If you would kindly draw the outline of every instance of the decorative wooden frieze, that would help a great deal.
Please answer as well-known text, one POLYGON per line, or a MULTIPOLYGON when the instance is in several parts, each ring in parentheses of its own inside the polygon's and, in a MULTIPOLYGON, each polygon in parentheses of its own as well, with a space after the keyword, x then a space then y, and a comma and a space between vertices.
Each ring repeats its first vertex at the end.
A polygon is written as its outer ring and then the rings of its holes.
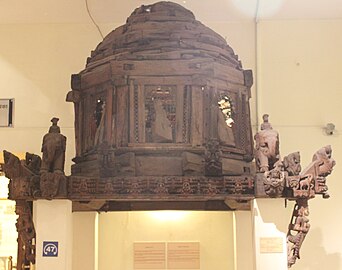
POLYGON ((69 184, 68 191, 68 197, 73 200, 90 199, 99 198, 97 199, 117 200, 130 199, 134 200, 155 199, 176 199, 180 200, 185 198, 189 199, 198 200, 206 198, 224 198, 230 195, 244 195, 248 198, 254 193, 254 179, 249 176, 201 177, 186 177, 182 176, 158 177, 154 176, 146 177, 113 177, 100 179, 71 176, 67 179, 69 184))

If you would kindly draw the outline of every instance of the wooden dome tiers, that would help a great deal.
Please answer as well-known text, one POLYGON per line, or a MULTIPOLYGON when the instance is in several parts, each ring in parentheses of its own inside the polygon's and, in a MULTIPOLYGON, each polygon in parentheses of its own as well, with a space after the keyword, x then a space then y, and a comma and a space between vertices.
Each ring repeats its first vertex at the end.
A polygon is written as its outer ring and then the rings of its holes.
POLYGON ((252 172, 253 146, 250 119, 249 102, 252 79, 252 71, 244 71, 237 56, 222 37, 198 21, 190 11, 177 4, 170 2, 161 2, 137 8, 127 20, 126 24, 109 33, 91 54, 83 71, 72 76, 72 91, 68 93, 67 100, 75 103, 76 156, 69 182, 69 193, 72 200, 90 199, 156 201, 201 201, 224 201, 227 196, 252 197, 254 193, 252 172))

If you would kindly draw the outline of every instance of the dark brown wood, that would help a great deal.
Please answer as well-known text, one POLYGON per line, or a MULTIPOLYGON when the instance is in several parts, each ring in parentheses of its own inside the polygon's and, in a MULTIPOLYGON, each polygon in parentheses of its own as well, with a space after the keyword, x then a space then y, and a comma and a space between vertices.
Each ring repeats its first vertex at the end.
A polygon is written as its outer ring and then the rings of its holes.
POLYGON ((296 259, 300 259, 300 250, 304 240, 308 232, 309 232, 310 226, 308 217, 309 213, 308 203, 308 199, 297 199, 293 211, 287 235, 288 259, 288 266, 289 268, 296 263, 296 259))
POLYGON ((36 234, 33 222, 32 215, 32 203, 25 200, 16 200, 16 213, 18 217, 16 224, 18 235, 18 248, 17 269, 21 270, 30 269, 30 264, 35 264, 36 242, 36 234))
POLYGON ((128 86, 123 87, 117 88, 116 97, 117 98, 116 103, 116 107, 117 109, 115 121, 116 131, 116 147, 125 146, 128 144, 128 125, 129 121, 128 116, 128 108, 129 104, 128 99, 128 86))
MULTIPOLYGON (((167 200, 182 201, 225 200, 229 197, 235 199, 238 194, 240 200, 250 200, 254 195, 254 178, 246 176, 232 176, 212 177, 198 176, 195 175, 191 176, 141 176, 109 177, 100 179, 80 176, 70 176, 68 180, 69 184, 69 198, 73 200, 94 200, 98 199, 122 201, 139 200, 149 200, 162 201, 167 200)), ((188 210, 192 210, 189 205, 188 210)))
POLYGON ((203 92, 201 88, 201 86, 193 86, 191 92, 192 101, 191 104, 191 116, 192 114, 191 123, 191 130, 189 131, 191 135, 191 142, 194 147, 197 147, 202 145, 204 141, 203 136, 204 129, 203 126, 203 110, 204 106, 203 101, 203 92))

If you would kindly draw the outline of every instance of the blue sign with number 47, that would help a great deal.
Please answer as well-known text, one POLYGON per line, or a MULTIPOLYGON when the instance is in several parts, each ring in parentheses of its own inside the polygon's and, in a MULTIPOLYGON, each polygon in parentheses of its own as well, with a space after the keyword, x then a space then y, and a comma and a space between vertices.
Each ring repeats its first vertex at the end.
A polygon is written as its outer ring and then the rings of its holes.
POLYGON ((56 241, 43 241, 43 257, 58 257, 58 242, 56 241))

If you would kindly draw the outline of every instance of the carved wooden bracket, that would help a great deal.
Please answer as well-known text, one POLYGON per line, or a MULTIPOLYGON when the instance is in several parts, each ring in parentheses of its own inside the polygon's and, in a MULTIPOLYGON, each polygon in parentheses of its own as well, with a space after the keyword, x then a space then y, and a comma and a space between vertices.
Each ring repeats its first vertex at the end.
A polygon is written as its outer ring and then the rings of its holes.
POLYGON ((300 257, 300 249, 310 227, 308 216, 309 215, 308 206, 308 200, 314 198, 316 194, 320 194, 325 198, 329 198, 328 189, 326 182, 326 177, 330 175, 336 163, 332 156, 332 150, 330 146, 325 146, 320 149, 313 155, 312 162, 301 172, 300 153, 296 152, 290 154, 281 161, 279 150, 279 140, 278 133, 272 129, 271 125, 268 121, 268 115, 264 115, 264 122, 261 126, 261 131, 257 133, 255 137, 256 143, 256 163, 257 167, 256 182, 256 197, 282 197, 296 201, 291 220, 287 236, 288 254, 288 267, 291 267, 300 257))
POLYGON ((25 200, 16 200, 16 213, 18 216, 16 226, 18 234, 18 254, 17 269, 23 270, 30 268, 30 264, 35 264, 36 244, 36 234, 32 218, 32 203, 25 200))
POLYGON ((308 232, 309 232, 310 226, 308 217, 309 213, 308 203, 308 199, 297 199, 295 204, 290 223, 287 235, 288 265, 289 268, 296 263, 296 259, 300 259, 300 250, 303 242, 308 232))

